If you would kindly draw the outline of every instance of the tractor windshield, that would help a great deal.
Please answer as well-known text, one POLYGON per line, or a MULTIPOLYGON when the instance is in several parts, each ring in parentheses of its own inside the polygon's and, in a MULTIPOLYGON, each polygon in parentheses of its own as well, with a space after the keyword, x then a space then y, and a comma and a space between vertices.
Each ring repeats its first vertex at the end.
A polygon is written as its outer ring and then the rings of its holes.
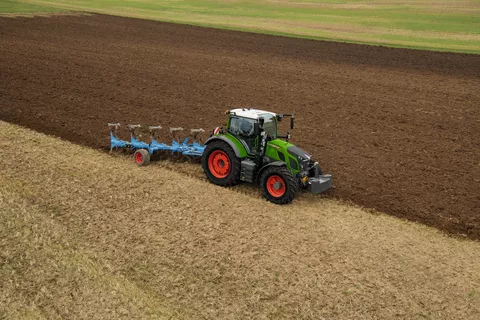
POLYGON ((264 119, 264 123, 263 128, 265 133, 269 135, 272 139, 276 139, 277 138, 277 134, 276 121, 274 116, 270 114, 262 114, 258 116, 261 117, 264 119))
POLYGON ((228 130, 233 134, 236 135, 246 137, 252 136, 254 132, 254 120, 252 119, 237 117, 231 117, 228 130))

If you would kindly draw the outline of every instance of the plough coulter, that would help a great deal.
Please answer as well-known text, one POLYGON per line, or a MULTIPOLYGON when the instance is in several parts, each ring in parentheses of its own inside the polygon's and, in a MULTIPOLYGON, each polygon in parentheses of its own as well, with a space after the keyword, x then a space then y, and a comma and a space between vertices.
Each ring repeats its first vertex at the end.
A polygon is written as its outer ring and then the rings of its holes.
POLYGON ((332 187, 332 177, 328 174, 323 174, 318 162, 314 161, 311 155, 289 142, 290 132, 285 135, 279 135, 277 131, 278 123, 289 117, 290 121, 290 129, 294 129, 294 114, 277 114, 266 111, 254 109, 233 109, 227 111, 228 119, 225 128, 219 126, 212 131, 209 138, 203 143, 204 129, 190 129, 190 136, 182 140, 178 135, 184 128, 170 128, 171 144, 166 144, 158 141, 156 136, 161 126, 150 126, 150 143, 143 142, 134 134, 139 125, 127 125, 130 132, 130 141, 125 141, 118 138, 117 134, 120 124, 116 123, 110 123, 110 149, 128 148, 134 151, 134 160, 139 166, 147 164, 154 153, 165 152, 191 157, 201 157, 202 167, 209 181, 219 186, 232 186, 241 182, 258 183, 262 189, 264 196, 268 201, 278 204, 286 204, 292 201, 300 189, 307 189, 315 194, 326 191, 332 187))

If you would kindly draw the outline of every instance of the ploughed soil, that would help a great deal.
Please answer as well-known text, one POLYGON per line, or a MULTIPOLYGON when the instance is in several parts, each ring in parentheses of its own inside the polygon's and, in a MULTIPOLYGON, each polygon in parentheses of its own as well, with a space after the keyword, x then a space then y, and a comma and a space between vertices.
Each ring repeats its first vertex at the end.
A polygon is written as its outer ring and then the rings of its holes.
POLYGON ((211 129, 225 122, 224 110, 236 107, 257 107, 281 113, 296 112, 296 127, 292 134, 292 142, 312 153, 326 172, 333 173, 336 188, 327 194, 400 217, 431 225, 452 233, 480 240, 480 56, 398 49, 287 38, 100 15, 21 18, 0 18, 0 119, 22 125, 75 142, 97 148, 109 146, 107 122, 136 123, 211 129))

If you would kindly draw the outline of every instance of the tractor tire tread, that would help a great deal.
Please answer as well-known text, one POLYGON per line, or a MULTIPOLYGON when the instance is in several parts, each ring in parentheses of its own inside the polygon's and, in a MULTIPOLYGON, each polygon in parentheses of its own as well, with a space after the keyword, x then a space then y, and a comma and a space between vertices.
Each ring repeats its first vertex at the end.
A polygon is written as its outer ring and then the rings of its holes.
POLYGON ((299 190, 300 186, 296 178, 287 168, 283 166, 279 167, 275 166, 267 169, 263 172, 260 178, 260 185, 263 193, 266 199, 271 202, 277 204, 287 204, 294 200, 296 194, 299 190), (267 180, 270 176, 275 174, 280 176, 284 179, 286 186, 286 192, 282 197, 278 198, 272 196, 268 191, 266 185, 267 180))
POLYGON ((213 141, 207 145, 203 154, 201 162, 202 162, 202 167, 209 181, 217 185, 222 186, 232 186, 237 185, 240 181, 241 161, 236 155, 234 151, 226 142, 220 140, 218 141, 213 141), (231 162, 231 170, 229 174, 226 178, 220 179, 213 176, 210 172, 208 165, 208 158, 210 153, 215 150, 220 150, 226 152, 231 162))

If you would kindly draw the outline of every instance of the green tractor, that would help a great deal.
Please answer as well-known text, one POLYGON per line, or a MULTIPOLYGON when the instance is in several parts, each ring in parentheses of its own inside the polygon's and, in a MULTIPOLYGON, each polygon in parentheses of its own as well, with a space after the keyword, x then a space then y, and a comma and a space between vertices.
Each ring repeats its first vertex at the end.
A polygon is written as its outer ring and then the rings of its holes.
POLYGON ((202 167, 207 177, 212 183, 222 186, 232 186, 237 184, 241 181, 252 183, 259 183, 265 197, 268 201, 278 204, 286 204, 291 202, 300 188, 309 189, 314 195, 332 188, 332 175, 323 175, 322 171, 317 162, 313 161, 309 154, 289 142, 290 132, 282 136, 277 133, 278 122, 290 116, 290 128, 294 129, 294 114, 276 114, 271 112, 254 109, 233 109, 226 112, 229 117, 225 128, 215 128, 210 137, 205 143, 205 149, 202 156, 202 167))

